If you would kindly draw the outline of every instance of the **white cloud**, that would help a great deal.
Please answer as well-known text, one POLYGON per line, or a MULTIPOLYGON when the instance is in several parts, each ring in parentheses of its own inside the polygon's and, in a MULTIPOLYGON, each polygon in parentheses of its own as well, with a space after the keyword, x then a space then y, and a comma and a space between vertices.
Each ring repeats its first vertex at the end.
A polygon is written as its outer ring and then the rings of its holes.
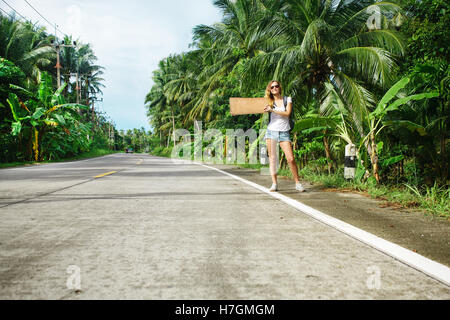
POLYGON ((71 5, 66 8, 66 13, 68 17, 67 20, 67 32, 71 34, 81 35, 82 33, 82 24, 83 16, 82 11, 79 6, 75 5, 71 5))

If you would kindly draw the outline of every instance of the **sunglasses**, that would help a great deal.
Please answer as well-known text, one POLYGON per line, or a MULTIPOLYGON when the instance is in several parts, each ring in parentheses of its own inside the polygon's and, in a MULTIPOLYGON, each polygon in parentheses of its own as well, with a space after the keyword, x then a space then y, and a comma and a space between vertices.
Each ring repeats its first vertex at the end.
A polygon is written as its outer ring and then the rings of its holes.
POLYGON ((278 85, 273 85, 275 86, 271 86, 271 89, 277 88, 281 87, 278 85))

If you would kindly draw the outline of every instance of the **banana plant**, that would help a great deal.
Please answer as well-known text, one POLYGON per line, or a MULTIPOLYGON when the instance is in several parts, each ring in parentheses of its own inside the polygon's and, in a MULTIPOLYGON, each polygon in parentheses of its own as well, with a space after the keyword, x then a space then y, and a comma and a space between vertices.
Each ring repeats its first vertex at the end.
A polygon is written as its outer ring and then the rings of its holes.
MULTIPOLYGON (((361 147, 367 139, 372 147, 369 155, 371 160, 373 171, 373 175, 378 183, 380 182, 379 173, 379 167, 377 149, 377 137, 384 128, 390 125, 399 124, 399 122, 391 121, 382 122, 387 114, 392 111, 398 110, 400 106, 415 100, 428 99, 439 96, 439 92, 435 91, 416 94, 400 97, 394 100, 393 99, 399 96, 399 92, 406 87, 410 80, 408 76, 401 79, 388 90, 378 103, 374 111, 369 113, 368 118, 369 132, 361 142, 361 147)), ((419 130, 422 128, 416 127, 416 128, 422 136, 425 133, 419 130)), ((412 126, 412 123, 407 123, 407 125, 412 126)))
POLYGON ((333 162, 335 162, 331 156, 330 141, 330 136, 336 135, 336 131, 339 125, 340 121, 339 115, 337 114, 325 116, 318 114, 319 113, 310 112, 301 119, 297 121, 294 127, 293 132, 301 132, 307 134, 317 131, 322 133, 323 143, 327 161, 328 171, 330 175, 333 168, 333 162))
POLYGON ((52 130, 57 127, 61 127, 68 135, 70 133, 67 128, 67 117, 59 111, 66 109, 78 110, 80 108, 88 108, 80 104, 66 103, 61 93, 65 89, 65 84, 54 92, 52 88, 52 80, 50 75, 43 73, 41 77, 37 93, 33 93, 24 88, 12 85, 10 87, 21 92, 21 93, 29 98, 25 103, 14 93, 10 93, 7 101, 11 109, 14 120, 11 126, 11 135, 19 135, 24 128, 31 128, 30 140, 32 141, 30 153, 35 161, 39 161, 40 149, 40 142, 44 133, 52 130))

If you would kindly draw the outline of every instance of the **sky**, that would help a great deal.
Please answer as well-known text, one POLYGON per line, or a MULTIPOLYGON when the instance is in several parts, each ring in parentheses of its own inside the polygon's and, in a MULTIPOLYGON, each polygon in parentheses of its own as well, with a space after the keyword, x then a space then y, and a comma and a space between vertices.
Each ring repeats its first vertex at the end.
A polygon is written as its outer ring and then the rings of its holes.
MULTIPOLYGON (((151 129, 146 115, 145 98, 152 85, 152 72, 157 69, 158 62, 169 55, 188 51, 192 38, 192 31, 195 26, 201 24, 211 25, 221 20, 220 10, 213 6, 211 0, 80 0, 76 1, 70 0, 1 0, 0 8, 9 13, 13 12, 7 3, 25 18, 46 27, 48 33, 55 34, 55 23, 59 30, 65 34, 71 35, 83 43, 90 43, 98 59, 97 64, 105 67, 103 78, 105 78, 103 92, 103 102, 98 102, 96 106, 110 117, 119 131, 143 127, 147 130, 151 129), (41 17, 32 7, 36 9, 46 20, 41 17)), ((61 32, 57 31, 58 37, 62 38, 61 32)))

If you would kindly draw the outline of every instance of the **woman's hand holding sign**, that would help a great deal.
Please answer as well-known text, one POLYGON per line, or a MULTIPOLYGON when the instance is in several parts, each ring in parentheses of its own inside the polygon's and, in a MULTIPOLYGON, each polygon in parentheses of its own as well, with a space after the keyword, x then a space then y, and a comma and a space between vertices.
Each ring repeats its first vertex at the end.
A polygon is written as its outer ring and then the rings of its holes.
POLYGON ((264 108, 264 112, 272 112, 273 110, 271 106, 269 105, 268 105, 264 108))

